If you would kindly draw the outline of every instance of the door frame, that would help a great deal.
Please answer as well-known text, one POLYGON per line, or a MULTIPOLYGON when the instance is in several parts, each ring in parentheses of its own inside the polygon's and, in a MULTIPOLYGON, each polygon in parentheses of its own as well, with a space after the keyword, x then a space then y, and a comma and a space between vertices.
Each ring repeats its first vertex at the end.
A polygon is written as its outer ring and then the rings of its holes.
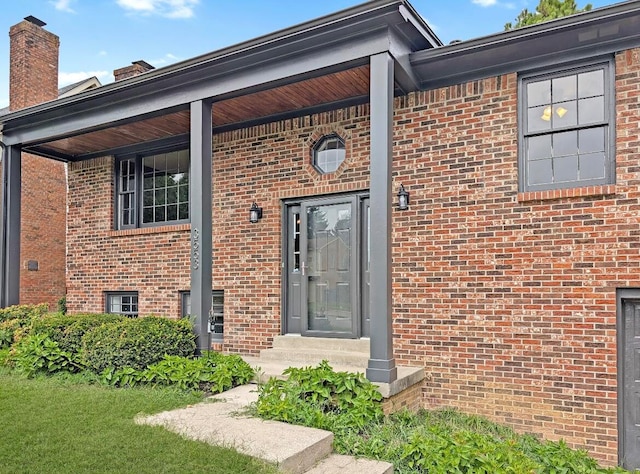
POLYGON ((288 287, 288 263, 290 242, 289 237, 289 230, 288 209, 293 206, 300 206, 301 211, 305 202, 324 203, 330 203, 344 199, 354 199, 353 209, 356 213, 355 226, 355 243, 357 247, 356 251, 353 281, 355 285, 352 298, 352 307, 355 315, 354 320, 354 332, 352 336, 345 337, 344 333, 337 333, 314 331, 306 331, 302 327, 300 335, 304 337, 311 337, 362 338, 362 326, 363 318, 361 296, 360 298, 363 274, 362 267, 364 246, 364 237, 363 202, 369 199, 369 190, 344 193, 306 196, 281 200, 281 315, 281 334, 289 334, 287 326, 288 322, 288 306, 289 302, 288 287))
POLYGON ((625 456, 624 449, 625 442, 624 435, 624 424, 625 402, 624 398, 625 354, 626 349, 625 344, 625 322, 624 305, 626 301, 632 300, 636 300, 640 301, 640 288, 618 288, 616 291, 616 334, 617 356, 617 420, 618 442, 618 465, 622 465, 625 456))

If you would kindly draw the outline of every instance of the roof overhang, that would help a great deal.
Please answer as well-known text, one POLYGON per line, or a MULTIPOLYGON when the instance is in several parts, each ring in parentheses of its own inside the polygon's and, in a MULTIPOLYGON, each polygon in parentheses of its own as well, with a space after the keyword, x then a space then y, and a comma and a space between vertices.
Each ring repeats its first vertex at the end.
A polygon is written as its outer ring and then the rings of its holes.
POLYGON ((150 141, 165 140, 188 132, 184 127, 184 118, 192 101, 213 100, 214 128, 237 128, 262 121, 367 100, 368 92, 368 75, 363 84, 363 74, 367 71, 370 56, 384 52, 391 54, 396 59, 396 87, 401 94, 418 88, 418 80, 410 69, 409 54, 415 51, 436 47, 442 44, 406 0, 375 0, 334 14, 259 38, 112 84, 8 114, 0 118, 0 130, 7 145, 20 145, 24 150, 67 161, 84 159, 128 146, 137 135, 136 131, 127 130, 128 125, 146 123, 150 141), (233 116, 232 107, 244 106, 247 113, 233 116), (315 92, 313 102, 304 99, 305 90, 315 92), (216 119, 216 110, 226 111, 227 120, 216 119), (95 134, 81 146, 77 136, 95 134), (109 133, 109 129, 118 128, 121 133, 109 133), (166 117, 174 117, 177 121, 167 121, 166 117), (47 146, 55 141, 56 147, 47 146))
POLYGON ((429 89, 507 73, 534 69, 558 63, 598 56, 640 46, 640 1, 633 0, 556 20, 459 43, 416 52, 410 55, 410 62, 423 90, 429 89))

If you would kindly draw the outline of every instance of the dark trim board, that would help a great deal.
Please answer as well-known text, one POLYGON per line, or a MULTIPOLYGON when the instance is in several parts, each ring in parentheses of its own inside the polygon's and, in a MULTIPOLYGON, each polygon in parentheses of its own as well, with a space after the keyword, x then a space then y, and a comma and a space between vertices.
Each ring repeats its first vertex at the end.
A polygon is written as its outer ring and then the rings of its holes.
POLYGON ((617 310, 616 321, 617 368, 617 398, 618 450, 618 464, 622 465, 624 456, 623 449, 625 441, 623 417, 626 409, 624 395, 624 361, 625 357, 624 350, 625 346, 624 319, 624 302, 630 300, 640 300, 640 288, 618 288, 616 291, 616 306, 617 310))

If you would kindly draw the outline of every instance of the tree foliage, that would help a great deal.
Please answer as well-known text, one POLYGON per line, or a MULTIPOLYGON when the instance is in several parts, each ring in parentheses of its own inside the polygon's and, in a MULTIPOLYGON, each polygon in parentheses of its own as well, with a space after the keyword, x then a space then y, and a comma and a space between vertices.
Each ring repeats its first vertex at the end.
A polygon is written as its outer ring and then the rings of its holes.
POLYGON ((579 13, 592 10, 592 5, 588 4, 580 10, 574 0, 540 0, 540 2, 533 13, 526 8, 516 17, 514 25, 510 22, 505 25, 505 31, 519 28, 579 13))

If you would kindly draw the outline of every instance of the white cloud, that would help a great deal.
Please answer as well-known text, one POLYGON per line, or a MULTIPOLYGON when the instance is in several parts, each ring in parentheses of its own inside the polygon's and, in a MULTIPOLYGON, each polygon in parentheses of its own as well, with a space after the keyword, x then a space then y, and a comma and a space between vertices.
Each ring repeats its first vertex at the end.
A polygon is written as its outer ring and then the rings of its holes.
POLYGON ((472 0, 472 3, 483 7, 488 7, 493 6, 498 4, 498 1, 496 0, 472 0))
POLYGON ((153 59, 148 61, 149 63, 154 65, 158 67, 164 65, 169 64, 180 61, 180 58, 179 58, 171 53, 166 53, 162 58, 158 59, 153 59))
POLYGON ((478 5, 482 7, 490 7, 497 6, 509 9, 515 9, 516 5, 512 2, 502 2, 498 0, 471 0, 473 4, 478 5))
POLYGON ((107 56, 108 52, 104 50, 100 50, 102 51, 99 51, 98 56, 107 56))
POLYGON ((59 87, 75 83, 95 76, 99 79, 107 77, 111 74, 107 71, 89 71, 85 72, 59 72, 59 87))
POLYGON ((194 7, 198 5, 200 0, 116 0, 117 4, 121 7, 133 13, 144 15, 158 15, 173 19, 180 18, 189 18, 194 16, 194 7))
POLYGON ((432 31, 436 32, 439 30, 439 26, 435 24, 426 18, 424 17, 422 17, 423 19, 431 29, 432 31))
POLYGON ((56 10, 72 13, 77 13, 71 8, 70 4, 76 0, 55 0, 50 2, 54 7, 56 10))

